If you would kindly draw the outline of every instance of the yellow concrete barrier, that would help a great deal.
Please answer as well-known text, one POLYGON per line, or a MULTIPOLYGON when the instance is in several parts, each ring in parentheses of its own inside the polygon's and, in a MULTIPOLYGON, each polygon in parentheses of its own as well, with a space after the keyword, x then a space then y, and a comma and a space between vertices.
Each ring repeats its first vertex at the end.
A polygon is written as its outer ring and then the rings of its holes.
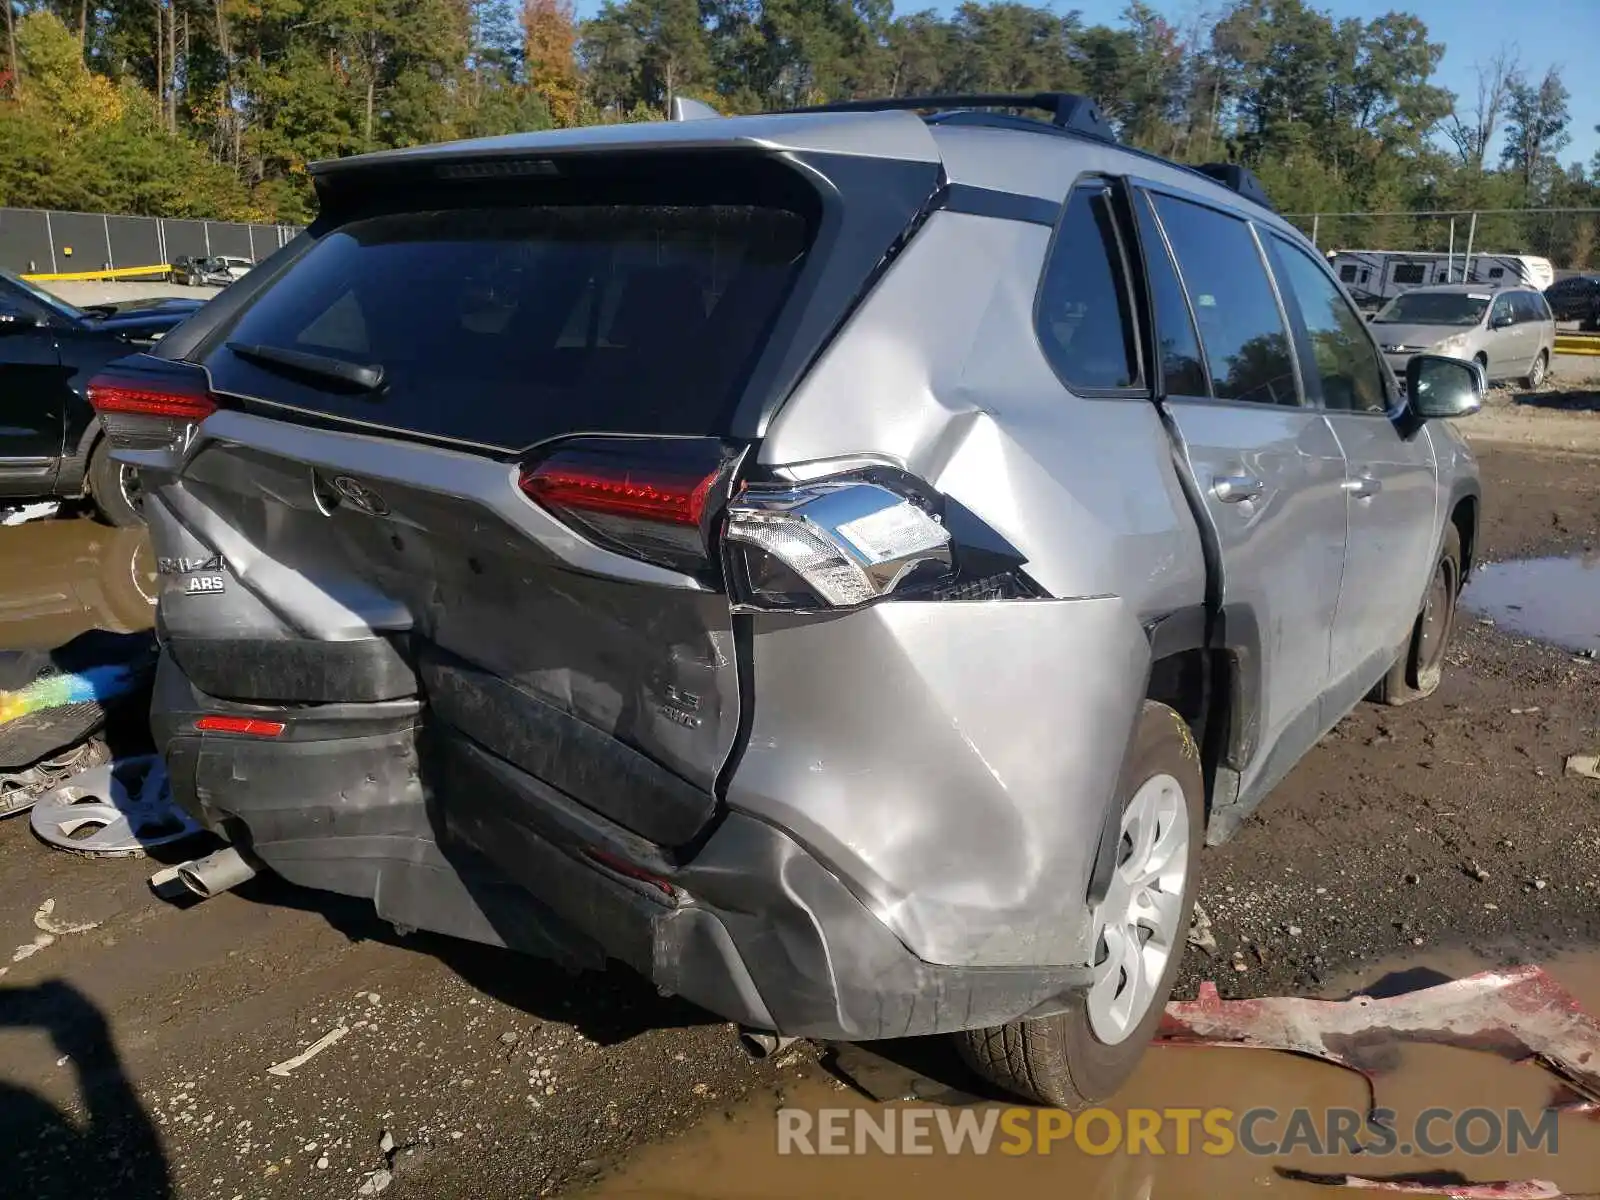
POLYGON ((1555 350, 1557 354, 1589 356, 1600 357, 1600 335, 1558 335, 1555 340, 1555 350))
POLYGON ((116 268, 92 271, 57 273, 37 273, 20 276, 24 279, 37 282, 60 281, 87 281, 146 277, 154 275, 165 275, 171 272, 172 268, 168 263, 148 266, 116 268))

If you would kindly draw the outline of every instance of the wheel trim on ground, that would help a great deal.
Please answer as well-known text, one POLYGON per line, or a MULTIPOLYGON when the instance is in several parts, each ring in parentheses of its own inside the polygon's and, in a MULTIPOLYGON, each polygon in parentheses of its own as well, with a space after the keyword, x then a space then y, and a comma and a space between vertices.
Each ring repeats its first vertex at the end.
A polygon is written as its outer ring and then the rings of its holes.
POLYGON ((1186 932, 1180 928, 1188 869, 1190 831, 1187 804, 1181 783, 1164 773, 1141 784, 1122 814, 1117 864, 1104 899, 1095 908, 1093 918, 1096 960, 1094 977, 1085 997, 1090 1030, 1101 1043, 1116 1044, 1126 1040, 1149 1013, 1170 959, 1180 949, 1186 932))

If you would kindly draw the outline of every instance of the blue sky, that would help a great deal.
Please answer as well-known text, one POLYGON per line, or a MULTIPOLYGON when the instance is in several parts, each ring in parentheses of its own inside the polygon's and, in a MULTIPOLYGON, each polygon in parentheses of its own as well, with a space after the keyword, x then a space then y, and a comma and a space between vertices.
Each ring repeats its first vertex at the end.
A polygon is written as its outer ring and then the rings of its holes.
MULTIPOLYGON (((1447 49, 1434 81, 1470 98, 1475 94, 1475 63, 1487 62, 1503 43, 1514 43, 1526 74, 1541 78, 1547 66, 1558 65, 1570 92, 1571 142, 1561 156, 1563 165, 1574 160, 1587 164, 1600 145, 1594 126, 1600 122, 1600 69, 1596 69, 1596 54, 1600 52, 1600 0, 1313 0, 1314 4, 1339 16, 1369 20, 1395 10, 1413 12, 1427 24, 1432 42, 1442 42, 1447 49)), ((1086 23, 1115 23, 1127 0, 1058 0, 1049 6, 1059 11, 1081 10, 1086 23)), ((1219 0, 1151 0, 1152 6, 1180 27, 1191 25, 1199 10, 1221 8, 1219 0)), ((928 7, 947 12, 955 8, 960 0, 896 0, 896 12, 916 11, 928 7)), ((599 0, 576 0, 580 17, 598 10, 599 0)))

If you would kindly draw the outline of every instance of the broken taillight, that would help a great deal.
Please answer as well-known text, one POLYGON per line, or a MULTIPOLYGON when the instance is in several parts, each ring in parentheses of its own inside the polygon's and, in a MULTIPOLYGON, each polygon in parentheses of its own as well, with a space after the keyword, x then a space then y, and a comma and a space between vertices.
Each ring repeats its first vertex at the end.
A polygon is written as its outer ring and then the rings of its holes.
POLYGON ((758 485, 747 488, 729 508, 726 534, 730 555, 739 561, 751 601, 771 607, 805 607, 819 600, 827 607, 856 607, 889 593, 909 577, 945 578, 952 572, 951 540, 938 515, 927 510, 912 497, 877 482, 853 479, 800 486, 758 485))
POLYGON ((521 469, 518 486, 527 497, 612 550, 692 575, 706 571, 715 562, 710 550, 713 518, 720 508, 737 454, 715 438, 647 438, 593 438, 571 440, 521 469))
POLYGON ((210 392, 204 371, 191 365, 157 360, 145 354, 114 362, 90 380, 85 392, 111 445, 115 448, 152 451, 182 451, 187 445, 198 425, 219 407, 210 392))

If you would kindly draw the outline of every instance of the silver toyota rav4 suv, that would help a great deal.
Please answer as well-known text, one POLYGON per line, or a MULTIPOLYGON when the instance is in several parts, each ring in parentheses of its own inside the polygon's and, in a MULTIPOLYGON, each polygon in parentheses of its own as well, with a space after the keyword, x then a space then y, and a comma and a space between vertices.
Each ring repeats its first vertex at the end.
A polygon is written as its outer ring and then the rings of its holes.
POLYGON ((1159 1019, 1185 943, 1202 842, 1224 839, 1332 724, 1369 692, 1396 703, 1433 690, 1478 530, 1478 484, 1465 444, 1438 419, 1475 409, 1483 382, 1473 364, 1419 355, 1399 384, 1323 260, 1237 167, 1186 168, 1119 146, 1090 102, 1053 94, 864 102, 824 111, 558 131, 373 154, 315 167, 321 213, 312 227, 145 355, 119 361, 92 388, 104 432, 141 473, 162 583, 154 728, 178 798, 233 845, 186 872, 204 890, 265 867, 296 883, 371 899, 383 919, 588 965, 614 959, 749 1030, 850 1040, 953 1033, 978 1069, 1013 1091, 1066 1106, 1109 1095, 1133 1068, 1159 1019), (1047 121, 981 110, 1044 107, 1047 121))

